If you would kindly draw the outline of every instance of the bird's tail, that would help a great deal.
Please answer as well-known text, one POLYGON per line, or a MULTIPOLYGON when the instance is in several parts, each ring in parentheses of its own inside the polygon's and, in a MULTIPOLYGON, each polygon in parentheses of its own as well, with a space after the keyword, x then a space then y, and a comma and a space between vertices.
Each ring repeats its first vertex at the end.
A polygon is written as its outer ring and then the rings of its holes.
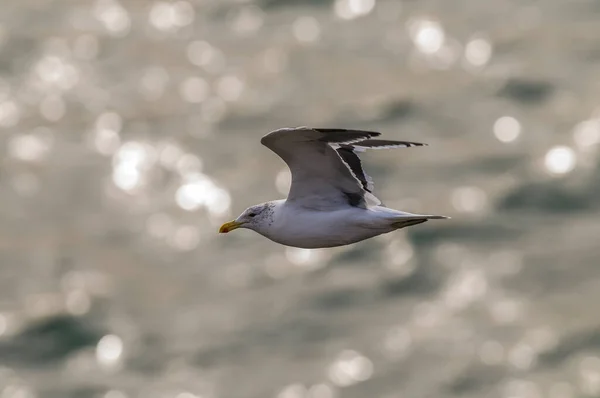
POLYGON ((443 216, 437 215, 411 215, 409 216, 399 217, 392 221, 392 226, 396 229, 400 229, 411 226, 420 224, 432 219, 449 219, 450 217, 443 216))

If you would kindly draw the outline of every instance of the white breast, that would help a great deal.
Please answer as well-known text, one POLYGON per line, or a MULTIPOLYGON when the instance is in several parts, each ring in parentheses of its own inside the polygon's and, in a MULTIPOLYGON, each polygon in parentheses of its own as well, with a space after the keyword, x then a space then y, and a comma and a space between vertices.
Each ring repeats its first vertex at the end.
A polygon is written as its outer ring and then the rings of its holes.
POLYGON ((357 242, 392 230, 388 221, 378 217, 373 218, 374 213, 368 210, 349 206, 333 211, 315 211, 285 203, 281 203, 275 210, 273 214, 273 222, 269 227, 257 232, 274 241, 289 246, 309 248, 333 247, 357 242))

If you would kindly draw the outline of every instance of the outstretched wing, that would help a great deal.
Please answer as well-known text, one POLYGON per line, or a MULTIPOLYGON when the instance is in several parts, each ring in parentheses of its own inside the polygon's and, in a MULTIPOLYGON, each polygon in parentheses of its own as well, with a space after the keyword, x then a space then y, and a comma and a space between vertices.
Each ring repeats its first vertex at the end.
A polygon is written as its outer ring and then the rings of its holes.
POLYGON ((381 204, 380 200, 374 195, 372 179, 365 173, 357 153, 366 149, 420 146, 425 144, 410 142, 372 139, 381 133, 358 130, 299 127, 279 129, 268 134, 261 139, 261 143, 281 157, 291 170, 292 182, 287 200, 307 208, 320 209, 329 209, 348 205, 365 208, 381 204))

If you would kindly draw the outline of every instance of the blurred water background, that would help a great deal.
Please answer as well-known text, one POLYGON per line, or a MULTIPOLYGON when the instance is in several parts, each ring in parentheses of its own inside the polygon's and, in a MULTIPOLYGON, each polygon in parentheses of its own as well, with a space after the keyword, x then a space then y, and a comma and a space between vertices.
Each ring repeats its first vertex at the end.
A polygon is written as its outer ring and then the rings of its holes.
POLYGON ((600 5, 594 0, 411 0, 164 0, 2 0, 0 14, 0 397, 5 398, 410 398, 427 397, 572 398, 600 396, 600 209, 599 143, 600 139, 600 5), (385 204, 399 209, 453 216, 449 222, 431 222, 347 247, 312 251, 282 247, 246 230, 218 236, 218 226, 251 204, 285 196, 290 177, 282 162, 258 142, 261 136, 275 128, 302 125, 380 130, 387 138, 428 142, 430 147, 366 153, 363 159, 385 204))

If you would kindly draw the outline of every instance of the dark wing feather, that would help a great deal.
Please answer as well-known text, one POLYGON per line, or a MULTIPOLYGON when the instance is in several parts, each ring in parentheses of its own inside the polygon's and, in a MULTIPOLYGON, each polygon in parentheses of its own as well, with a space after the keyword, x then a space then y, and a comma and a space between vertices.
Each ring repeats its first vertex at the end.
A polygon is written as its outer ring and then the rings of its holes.
POLYGON ((367 175, 362 167, 362 163, 358 155, 354 151, 354 147, 350 145, 341 145, 336 151, 349 168, 353 174, 359 181, 362 185, 363 189, 371 193, 373 189, 373 183, 371 178, 367 175))
POLYGON ((353 146, 362 148, 375 149, 386 149, 395 148, 406 147, 427 146, 427 144, 415 142, 403 141, 388 140, 372 139, 366 139, 353 144, 353 146))

